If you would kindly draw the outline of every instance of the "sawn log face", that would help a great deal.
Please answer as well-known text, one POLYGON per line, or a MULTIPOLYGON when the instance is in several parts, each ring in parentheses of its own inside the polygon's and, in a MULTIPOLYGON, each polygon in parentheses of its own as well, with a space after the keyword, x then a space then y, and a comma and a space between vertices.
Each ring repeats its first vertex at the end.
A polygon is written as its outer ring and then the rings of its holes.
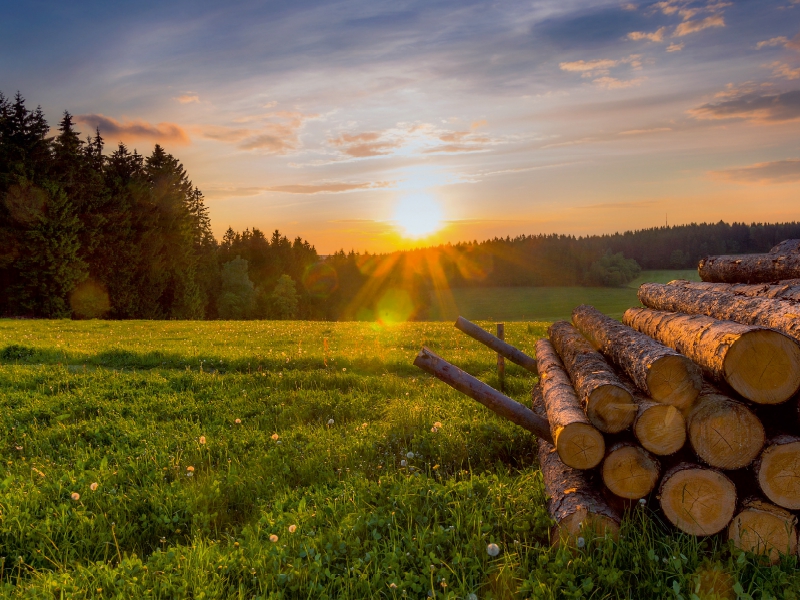
POLYGON ((781 555, 794 555, 797 551, 797 518, 788 511, 758 498, 749 498, 743 502, 740 510, 733 519, 728 527, 728 537, 737 548, 755 553, 769 556, 770 564, 776 564, 780 561, 781 555))
POLYGON ((732 481, 720 471, 689 463, 680 463, 667 471, 662 479, 659 491, 660 503, 666 517, 680 530, 693 535, 713 535, 725 528, 732 519, 736 506, 736 489, 732 481))

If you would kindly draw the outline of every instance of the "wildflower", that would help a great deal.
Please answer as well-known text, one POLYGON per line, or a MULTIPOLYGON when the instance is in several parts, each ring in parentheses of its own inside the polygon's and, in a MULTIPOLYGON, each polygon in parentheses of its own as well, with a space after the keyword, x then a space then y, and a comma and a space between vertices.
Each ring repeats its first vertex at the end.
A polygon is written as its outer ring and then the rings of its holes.
POLYGON ((345 371, 348 369, 344 368, 342 370, 343 372, 347 372, 345 371))
POLYGON ((332 418, 330 419, 329 419, 327 423, 329 427, 330 426, 334 424, 334 419, 332 418))
POLYGON ((500 554, 500 549, 498 545, 494 543, 490 543, 487 547, 487 552, 490 556, 494 557, 500 554))
POLYGON ((234 423, 238 425, 242 423, 241 419, 240 418, 236 418, 234 422, 234 423))
POLYGON ((399 586, 393 582, 389 584, 389 588, 391 589, 395 589, 399 586))
POLYGON ((206 443, 206 439, 205 436, 200 436, 199 441, 200 444, 203 445, 206 443))
POLYGON ((477 594, 471 593, 467 596, 467 600, 478 600, 477 594))
POLYGON ((90 486, 90 489, 93 491, 95 491, 98 487, 99 484, 97 482, 93 482, 90 486))
POLYGON ((17 451, 21 451, 23 450, 23 446, 15 446, 15 448, 17 451))
POLYGON ((414 453, 412 452, 408 452, 406 456, 407 456, 408 459, 410 459, 414 458, 414 453))
POLYGON ((362 428, 365 429, 368 427, 368 423, 364 422, 363 424, 362 422, 362 428))
POLYGON ((274 433, 271 437, 272 440, 277 441, 279 439, 279 435, 276 433, 274 433))
POLYGON ((447 585, 446 581, 441 581, 440 585, 442 588, 446 588, 447 586, 447 585))
POLYGON ((435 470, 438 470, 440 467, 440 465, 436 464, 432 467, 434 471, 435 470))
POLYGON ((585 547, 586 543, 584 538, 582 537, 578 537, 577 540, 576 544, 578 548, 582 548, 585 547))
POLYGON ((76 492, 73 492, 71 495, 71 499, 76 502, 80 500, 80 494, 76 492))
POLYGON ((272 533, 269 537, 270 542, 275 543, 277 543, 279 538, 278 537, 277 535, 273 534, 272 533))
POLYGON ((400 461, 400 465, 401 467, 405 467, 407 465, 407 461, 404 459, 400 461))
POLYGON ((437 429, 441 429, 442 427, 442 423, 437 421, 432 425, 437 429))
POLYGON ((297 529, 297 525, 293 524, 288 527, 289 534, 290 533, 295 533, 296 529, 297 529))
POLYGON ((430 431, 432 432, 430 433, 437 433, 438 429, 436 427, 432 427, 430 431))

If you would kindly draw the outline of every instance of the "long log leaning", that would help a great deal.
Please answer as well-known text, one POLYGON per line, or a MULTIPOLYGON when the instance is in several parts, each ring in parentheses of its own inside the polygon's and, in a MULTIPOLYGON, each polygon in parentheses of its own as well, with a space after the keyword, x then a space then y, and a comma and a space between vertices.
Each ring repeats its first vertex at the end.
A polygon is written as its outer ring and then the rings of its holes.
POLYGON ((562 461, 568 466, 579 469, 589 469, 598 465, 605 454, 604 437, 589 421, 582 409, 578 398, 561 360, 550 342, 546 339, 539 339, 536 343, 539 377, 542 387, 547 416, 554 445, 562 461))
POLYGON ((729 283, 763 283, 785 279, 800 278, 800 255, 797 240, 786 240, 765 254, 729 255, 708 256, 700 261, 698 267, 698 272, 702 281, 729 283))
POLYGON ((800 280, 790 280, 769 284, 737 284, 702 282, 682 280, 672 280, 668 285, 703 291, 709 291, 751 297, 759 297, 771 299, 800 301, 800 280))
POLYGON ((521 404, 495 390, 491 387, 446 361, 428 349, 423 347, 416 357, 413 364, 482 404, 497 414, 530 431, 539 438, 552 442, 549 422, 521 404))
POLYGON ((760 404, 774 404, 784 402, 800 388, 800 347, 792 340, 780 333, 760 327, 722 320, 699 314, 687 314, 642 308, 630 308, 623 314, 623 322, 634 329, 651 337, 683 354, 702 367, 707 377, 718 382, 725 382, 745 398, 760 404))
POLYGON ((725 470, 733 470, 743 468, 749 465, 757 458, 765 443, 765 430, 759 418, 743 404, 724 395, 712 386, 706 385, 698 399, 688 412, 686 419, 689 441, 697 456, 710 466, 725 470))
POLYGON ((793 555, 797 553, 798 546, 797 529, 797 517, 790 512, 784 509, 758 498, 748 498, 743 502, 739 511, 728 526, 728 537, 737 548, 759 554, 768 556, 771 564, 778 564, 782 555, 793 555))
POLYGON ((552 324, 548 330, 549 338, 562 360, 585 412, 591 423, 599 430, 608 433, 616 433, 628 428, 634 420, 636 408, 629 390, 621 381, 611 366, 600 353, 596 351, 577 329, 565 321, 559 321, 552 324))
POLYGON ((590 342, 629 376, 639 389, 643 391, 656 401, 672 405, 682 410, 690 405, 696 398, 702 386, 702 377, 700 368, 684 356, 647 336, 602 314, 596 308, 586 305, 581 305, 574 309, 572 315, 573 324, 585 335, 590 342))
POLYGON ((762 453, 753 464, 753 468, 759 488, 770 501, 784 508, 792 510, 800 510, 800 437, 787 434, 779 434, 769 439, 762 453))
POLYGON ((736 488, 732 481, 720 471, 684 461, 671 468, 664 474, 659 490, 659 498, 662 509, 668 520, 680 530, 692 535, 712 535, 722 531, 730 522, 736 509, 736 488))
MULTIPOLYGON (((553 445, 541 438, 538 441, 538 456, 546 493, 548 497, 547 506, 548 512, 556 523, 551 538, 554 544, 562 544, 575 545, 579 538, 591 535, 618 537, 621 518, 621 513, 609 504, 604 497, 597 475, 594 471, 574 469, 564 464, 553 445)), ((534 411, 541 415, 545 414, 544 400, 540 384, 536 384, 532 393, 534 411)))
POLYGON ((497 337, 475 324, 459 316, 454 325, 458 329, 473 338, 482 343, 500 355, 514 363, 526 369, 535 373, 537 372, 537 360, 533 358, 497 337))
POLYGON ((603 481, 612 493, 622 498, 634 500, 647 496, 656 486, 660 473, 660 464, 658 460, 642 447, 629 441, 618 441, 609 447, 602 465, 601 472, 603 481))

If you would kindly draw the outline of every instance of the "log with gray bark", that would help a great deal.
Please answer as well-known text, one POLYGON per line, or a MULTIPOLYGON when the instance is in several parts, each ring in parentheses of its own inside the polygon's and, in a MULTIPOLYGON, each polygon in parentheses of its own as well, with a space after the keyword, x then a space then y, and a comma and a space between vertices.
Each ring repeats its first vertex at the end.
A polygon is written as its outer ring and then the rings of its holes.
POLYGON ((659 490, 659 500, 663 511, 668 520, 680 530, 692 535, 712 535, 721 531, 730 523, 737 505, 736 488, 732 481, 719 470, 703 467, 694 463, 682 462, 668 470, 664 475, 659 490))
POLYGON ((759 498, 748 498, 742 504, 739 511, 728 526, 728 537, 738 549, 768 556, 771 564, 777 564, 780 560, 782 555, 796 555, 798 546, 797 531, 797 518, 792 513, 759 498))
POLYGON ((608 433, 616 433, 626 429, 631 425, 636 413, 636 408, 629 390, 620 380, 612 367, 600 353, 596 351, 577 329, 565 321, 559 321, 552 324, 548 330, 549 338, 562 360, 585 412, 591 423, 601 431, 608 433))
POLYGON ((588 469, 597 466, 605 454, 604 437, 590 422, 583 410, 567 373, 561 360, 550 342, 546 339, 538 339, 536 344, 539 378, 542 388, 547 416, 554 445, 562 461, 568 466, 579 469, 588 469))
POLYGON ((702 281, 729 283, 761 283, 794 278, 800 278, 800 240, 787 240, 775 246, 768 254, 725 255, 709 256, 699 261, 698 272, 702 281))
POLYGON ((622 498, 634 500, 647 496, 656 486, 660 473, 660 464, 658 460, 641 446, 630 441, 623 440, 613 443, 608 449, 602 465, 601 472, 603 482, 612 493, 622 498))
POLYGON ((473 323, 459 316, 454 325, 458 329, 482 343, 503 357, 518 365, 532 372, 537 372, 537 361, 533 358, 473 323))
POLYGON ((792 510, 800 510, 800 437, 788 434, 779 434, 770 438, 761 454, 754 463, 753 468, 760 489, 768 499, 779 506, 792 510))
MULTIPOLYGON (((580 537, 585 538, 589 535, 608 535, 617 538, 622 515, 605 500, 597 472, 575 469, 564 464, 554 446, 543 439, 538 440, 538 457, 546 493, 548 497, 547 506, 549 514, 557 524, 553 532, 552 539, 555 544, 564 543, 574 546, 580 537)), ((544 401, 541 388, 538 384, 532 392, 534 410, 544 412, 544 401)))
POLYGON ((653 338, 683 354, 702 367, 707 377, 718 382, 725 382, 745 398, 760 404, 774 404, 784 402, 800 388, 800 346, 783 334, 766 328, 716 319, 702 314, 687 314, 642 308, 630 308, 623 314, 623 322, 636 330, 653 338))
POLYGON ((675 406, 680 409, 688 407, 696 398, 702 386, 702 375, 699 367, 686 357, 643 334, 604 315, 592 306, 582 305, 574 309, 572 315, 573 324, 582 332, 591 343, 630 377, 639 389, 645 392, 654 400, 675 406))
POLYGON ((701 282, 678 280, 671 281, 668 285, 682 287, 702 291, 709 291, 751 297, 759 297, 772 299, 800 301, 800 279, 782 281, 771 284, 736 284, 701 282))
POLYGON ((479 402, 500 416, 505 418, 530 431, 538 437, 551 441, 550 424, 543 418, 521 404, 495 390, 486 384, 446 361, 428 349, 423 347, 414 360, 414 365, 443 381, 455 389, 479 402))

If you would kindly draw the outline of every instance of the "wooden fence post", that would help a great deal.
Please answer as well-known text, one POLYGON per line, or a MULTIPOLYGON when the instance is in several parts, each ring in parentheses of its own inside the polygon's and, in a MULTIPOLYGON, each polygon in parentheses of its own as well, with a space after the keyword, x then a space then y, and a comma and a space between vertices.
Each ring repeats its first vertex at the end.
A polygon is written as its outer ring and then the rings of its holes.
MULTIPOLYGON (((500 389, 500 391, 505 392, 505 359, 499 352, 497 355, 497 367, 500 389)), ((496 323, 497 333, 497 338, 504 342, 504 323, 496 323)))

